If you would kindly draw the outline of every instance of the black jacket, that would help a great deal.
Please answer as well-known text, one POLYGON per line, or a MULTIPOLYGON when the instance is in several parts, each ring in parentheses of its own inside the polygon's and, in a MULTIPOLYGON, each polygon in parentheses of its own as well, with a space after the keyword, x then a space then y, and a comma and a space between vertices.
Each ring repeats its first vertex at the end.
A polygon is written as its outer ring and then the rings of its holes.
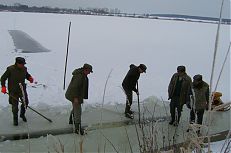
POLYGON ((137 82, 140 76, 139 68, 136 66, 132 64, 131 66, 130 64, 130 69, 124 79, 122 83, 123 88, 127 90, 131 90, 135 92, 137 92, 138 91, 136 87, 137 82))

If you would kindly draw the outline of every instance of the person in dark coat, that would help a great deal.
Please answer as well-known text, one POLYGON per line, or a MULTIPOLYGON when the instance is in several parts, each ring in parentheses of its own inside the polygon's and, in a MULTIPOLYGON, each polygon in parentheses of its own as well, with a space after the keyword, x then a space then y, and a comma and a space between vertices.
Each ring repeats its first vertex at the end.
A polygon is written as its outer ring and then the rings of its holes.
POLYGON ((17 126, 18 124, 18 108, 19 98, 23 103, 21 104, 20 115, 20 116, 24 122, 27 122, 27 120, 25 116, 26 109, 28 105, 29 101, 28 102, 28 97, 26 89, 25 79, 26 79, 32 83, 33 83, 33 77, 27 72, 27 68, 25 66, 26 63, 24 58, 20 57, 17 57, 16 60, 15 64, 8 67, 7 68, 7 69, 1 77, 1 85, 2 87, 1 92, 5 94, 7 93, 6 82, 6 80, 8 80, 8 84, 9 98, 9 102, 12 106, 13 120, 14 125, 17 126), (22 91, 19 84, 21 84, 23 89, 24 93, 22 91))
POLYGON ((190 123, 194 123, 195 122, 195 118, 197 115, 197 124, 201 124, 202 126, 203 118, 204 111, 208 108, 209 100, 209 85, 205 82, 203 80, 202 75, 198 74, 193 77, 192 96, 193 94, 192 101, 190 115, 190 123))
POLYGON ((175 73, 172 77, 168 87, 168 94, 169 98, 167 99, 171 99, 170 104, 171 121, 168 123, 171 125, 175 125, 176 127, 179 123, 183 106, 185 103, 186 105, 186 101, 189 101, 190 97, 189 95, 191 90, 192 81, 190 77, 187 75, 185 66, 178 66, 177 69, 177 73, 175 73), (176 111, 177 108, 177 114, 175 113, 176 111))
POLYGON ((136 89, 137 82, 139 78, 141 73, 146 73, 146 71, 147 67, 143 64, 138 65, 140 66, 134 66, 136 65, 132 64, 130 65, 130 69, 126 75, 122 83, 122 86, 126 95, 126 101, 125 116, 129 118, 133 119, 133 112, 131 111, 132 99, 133 95, 132 93, 133 91, 136 92, 137 96, 139 93, 137 87, 136 89))
POLYGON ((67 99, 72 102, 72 106, 73 106, 69 119, 69 124, 73 124, 73 122, 72 118, 74 119, 75 131, 77 133, 82 135, 84 134, 84 130, 81 127, 81 112, 82 114, 81 104, 83 104, 83 99, 88 99, 88 85, 89 83, 87 75, 93 72, 92 70, 92 66, 88 64, 84 64, 83 67, 79 68, 74 70, 72 74, 73 76, 65 94, 66 99, 67 99))

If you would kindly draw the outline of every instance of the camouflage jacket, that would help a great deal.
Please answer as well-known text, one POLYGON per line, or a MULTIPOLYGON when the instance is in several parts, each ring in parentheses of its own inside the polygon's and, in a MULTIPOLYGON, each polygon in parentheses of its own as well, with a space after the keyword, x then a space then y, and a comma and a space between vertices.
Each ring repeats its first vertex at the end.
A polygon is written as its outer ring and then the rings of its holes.
POLYGON ((209 97, 209 85, 205 82, 203 81, 201 86, 202 87, 198 88, 193 87, 193 108, 197 110, 206 109, 208 107, 209 97))

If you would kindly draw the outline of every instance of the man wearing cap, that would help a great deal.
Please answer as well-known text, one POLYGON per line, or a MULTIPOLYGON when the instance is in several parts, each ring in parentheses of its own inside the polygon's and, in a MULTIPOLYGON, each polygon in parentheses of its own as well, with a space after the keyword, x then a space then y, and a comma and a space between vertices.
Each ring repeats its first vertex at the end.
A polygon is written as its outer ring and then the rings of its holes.
POLYGON ((205 82, 203 81, 202 76, 203 75, 198 74, 193 77, 193 82, 192 89, 193 97, 190 115, 190 123, 194 123, 195 121, 195 115, 197 115, 197 124, 202 124, 204 111, 208 108, 209 100, 209 85, 205 82))
POLYGON ((189 101, 192 82, 191 78, 187 75, 185 66, 178 66, 177 69, 177 73, 175 73, 172 77, 168 87, 168 94, 169 98, 167 99, 171 99, 170 104, 171 121, 169 123, 170 125, 174 125, 177 126, 180 120, 182 108, 186 101, 189 101), (177 114, 175 113, 176 111, 177 108, 177 114))
POLYGON ((73 106, 70 116, 69 120, 69 124, 73 124, 73 122, 72 118, 74 119, 75 131, 78 135, 79 133, 82 135, 84 134, 84 130, 81 127, 81 112, 82 114, 81 104, 83 103, 83 99, 88 99, 88 82, 89 84, 88 78, 88 74, 92 73, 92 66, 88 64, 84 64, 83 67, 79 68, 74 70, 72 74, 73 76, 65 94, 66 99, 67 99, 72 102, 72 106, 73 106))
POLYGON ((33 83, 33 77, 27 72, 27 68, 25 66, 26 63, 24 58, 20 57, 16 57, 16 61, 14 65, 9 66, 5 72, 1 77, 1 85, 2 87, 1 92, 5 94, 7 93, 7 89, 5 83, 6 85, 6 80, 8 80, 8 84, 9 98, 9 102, 12 106, 13 120, 14 125, 17 126, 18 124, 18 107, 19 99, 24 102, 26 103, 24 104, 23 102, 21 105, 20 116, 24 122, 27 122, 27 120, 25 116, 26 107, 28 106, 28 102, 29 103, 27 94, 26 89, 25 79, 26 79, 32 83, 33 83), (23 94, 21 89, 19 85, 20 83, 22 84, 24 92, 25 97, 25 101, 23 101, 23 94))
POLYGON ((122 83, 122 86, 126 95, 126 103, 125 112, 125 116, 131 119, 135 118, 133 116, 133 112, 131 111, 132 99, 133 95, 132 93, 133 91, 136 92, 137 96, 139 94, 138 89, 137 90, 136 85, 141 73, 146 73, 146 71, 147 67, 143 64, 138 65, 140 66, 134 66, 136 65, 132 64, 130 65, 130 69, 126 75, 122 83))

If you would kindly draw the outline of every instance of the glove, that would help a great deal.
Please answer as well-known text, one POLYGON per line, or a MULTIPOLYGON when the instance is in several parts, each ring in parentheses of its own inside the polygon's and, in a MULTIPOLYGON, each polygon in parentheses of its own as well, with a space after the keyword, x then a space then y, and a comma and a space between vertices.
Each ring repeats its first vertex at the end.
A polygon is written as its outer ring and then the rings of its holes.
POLYGON ((139 91, 137 91, 136 94, 139 95, 139 91))
POLYGON ((132 90, 137 93, 139 91, 135 88, 132 90))
POLYGON ((1 90, 2 93, 6 94, 7 92, 6 87, 4 85, 1 90))
POLYGON ((25 106, 26 110, 28 107, 28 102, 25 106))
POLYGON ((30 83, 33 83, 34 81, 33 77, 30 76, 29 79, 30 83))

